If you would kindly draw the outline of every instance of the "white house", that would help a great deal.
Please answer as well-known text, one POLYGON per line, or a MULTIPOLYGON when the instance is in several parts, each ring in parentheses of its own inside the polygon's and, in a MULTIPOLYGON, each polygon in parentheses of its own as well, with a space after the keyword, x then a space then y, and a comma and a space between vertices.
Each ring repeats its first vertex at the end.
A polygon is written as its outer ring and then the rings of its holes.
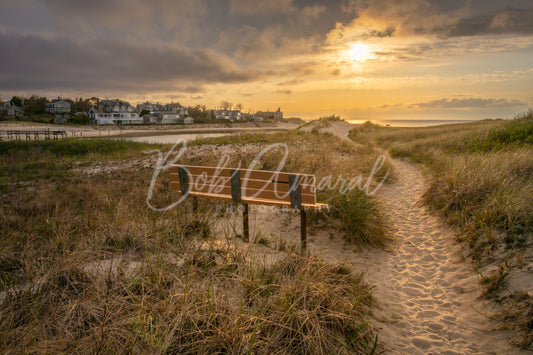
POLYGON ((181 113, 173 112, 162 112, 160 113, 161 117, 161 122, 159 123, 166 124, 171 124, 182 123, 183 121, 183 117, 181 113))
POLYGON ((280 110, 280 108, 277 109, 277 110, 273 112, 268 111, 259 111, 254 115, 257 117, 261 117, 264 119, 269 119, 280 120, 283 118, 283 114, 280 110))
POLYGON ((186 117, 188 115, 188 111, 187 108, 178 103, 171 103, 163 105, 159 111, 163 114, 168 113, 173 113, 177 114, 182 118, 186 117))
POLYGON ((13 117, 17 117, 24 116, 24 109, 18 106, 14 105, 9 101, 2 104, 0 104, 0 112, 8 116, 13 117))
POLYGON ((70 102, 63 100, 58 100, 60 99, 47 103, 45 103, 45 110, 47 113, 57 115, 57 114, 62 115, 67 114, 71 112, 71 106, 70 102))
POLYGON ((283 113, 281 112, 279 106, 278 108, 274 113, 274 118, 275 120, 279 120, 283 119, 283 113))
POLYGON ((194 123, 194 119, 191 117, 185 117, 183 121, 186 124, 190 124, 194 123))
POLYGON ((215 111, 214 111, 216 120, 217 119, 227 119, 232 121, 241 120, 242 118, 242 114, 240 110, 217 110, 215 111))
POLYGON ((157 103, 152 103, 148 101, 145 102, 137 105, 136 108, 138 112, 140 112, 144 110, 148 111, 151 113, 156 112, 161 110, 162 106, 161 104, 157 103))
POLYGON ((99 125, 114 124, 141 124, 145 122, 128 102, 117 100, 101 100, 99 109, 93 108, 89 110, 88 115, 92 122, 99 125))
POLYGON ((89 117, 94 123, 99 125, 116 124, 143 124, 144 122, 143 118, 139 117, 138 113, 134 112, 113 112, 109 113, 105 112, 99 112, 93 108, 88 113, 89 117))

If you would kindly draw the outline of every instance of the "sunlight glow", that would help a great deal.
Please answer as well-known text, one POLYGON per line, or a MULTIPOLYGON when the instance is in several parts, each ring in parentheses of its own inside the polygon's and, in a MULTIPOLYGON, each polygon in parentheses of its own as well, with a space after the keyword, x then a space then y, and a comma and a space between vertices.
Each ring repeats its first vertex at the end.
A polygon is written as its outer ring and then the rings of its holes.
POLYGON ((357 43, 353 45, 352 44, 352 48, 348 50, 348 54, 349 58, 355 61, 363 61, 369 57, 370 51, 366 45, 361 43, 357 43))

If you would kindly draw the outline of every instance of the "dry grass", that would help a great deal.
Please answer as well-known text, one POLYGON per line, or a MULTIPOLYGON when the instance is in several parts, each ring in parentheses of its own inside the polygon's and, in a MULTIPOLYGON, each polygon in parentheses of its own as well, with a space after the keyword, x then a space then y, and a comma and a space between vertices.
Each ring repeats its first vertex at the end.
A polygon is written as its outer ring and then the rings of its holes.
MULTIPOLYGON (((310 219, 316 223, 322 222, 331 227, 340 225, 340 229, 345 237, 359 245, 384 245, 389 237, 386 220, 381 213, 377 199, 362 192, 358 187, 348 192, 343 191, 349 184, 350 180, 358 181, 357 177, 361 176, 361 183, 357 186, 364 186, 372 172, 373 167, 380 153, 372 147, 354 144, 329 134, 306 133, 298 132, 267 134, 249 134, 200 140, 199 144, 209 144, 214 154, 188 157, 183 161, 192 163, 200 157, 202 165, 216 165, 222 154, 217 152, 217 146, 225 144, 234 144, 236 152, 230 158, 227 166, 236 166, 240 161, 244 167, 248 167, 255 155, 270 144, 282 142, 288 145, 288 156, 281 171, 314 174, 317 179, 317 201, 332 205, 332 213, 311 214, 310 219), (333 189, 325 188, 321 190, 320 181, 326 181, 330 175, 333 189), (255 149, 250 149, 250 144, 255 144, 255 149)), ((253 169, 276 170, 285 152, 281 147, 267 152, 253 169)), ((392 174, 386 174, 391 168, 390 162, 385 161, 382 167, 377 172, 369 185, 369 191, 373 191, 377 183, 381 181, 389 182, 392 174)))
MULTIPOLYGON (((89 166, 94 158, 115 159, 124 158, 123 154, 139 158, 142 148, 118 154, 113 148, 107 153, 76 154, 58 153, 32 146, 31 157, 41 161, 52 159, 66 167, 51 178, 44 173, 25 183, 16 182, 24 175, 8 168, 16 162, 25 171, 31 171, 31 161, 24 161, 24 146, 17 152, 15 161, 10 154, 0 154, 0 166, 9 171, 0 204, 0 233, 2 237, 0 252, 0 351, 6 353, 131 353, 369 353, 375 345, 376 333, 368 324, 372 304, 371 289, 363 283, 362 276, 345 266, 328 264, 316 258, 302 258, 289 253, 283 261, 270 264, 259 261, 237 248, 231 239, 218 244, 213 227, 222 216, 213 211, 216 202, 200 201, 199 211, 193 214, 188 203, 163 213, 152 211, 146 206, 145 199, 152 170, 128 168, 88 175, 74 167, 89 166)), ((290 155, 286 167, 290 171, 324 173, 336 166, 321 156, 319 144, 329 145, 328 156, 333 158, 335 149, 345 162, 353 161, 364 169, 360 160, 354 158, 355 148, 329 136, 293 134, 295 136, 280 134, 277 139, 287 139, 290 149, 303 149, 310 158, 306 161, 290 155), (317 140, 314 144, 305 143, 311 136, 317 140)), ((213 145, 203 144, 198 155, 192 154, 183 160, 207 165, 218 160, 213 145)), ((153 203, 160 206, 170 203, 173 199, 167 182, 162 178, 157 185, 153 203)), ((264 169, 275 167, 278 156, 272 151, 261 162, 264 169)), ((249 161, 252 153, 243 149, 232 157, 249 161)), ((235 138, 249 140, 276 139, 274 134, 268 138, 235 138)), ((372 200, 362 199, 372 206, 372 200)))
MULTIPOLYGON (((521 250, 533 247, 533 110, 510 121, 500 120, 422 128, 385 128, 367 124, 351 132, 351 138, 358 141, 386 147, 392 156, 409 159, 422 164, 430 179, 429 187, 424 196, 425 202, 433 209, 445 217, 448 222, 460 228, 462 232, 460 239, 471 247, 472 254, 478 266, 499 260, 501 266, 521 250)), ((496 274, 483 278, 486 295, 508 305, 500 316, 514 326, 520 327, 521 340, 517 342, 524 347, 532 346, 533 332, 530 321, 525 321, 520 308, 525 304, 531 305, 531 296, 520 296, 502 297, 501 292, 506 289, 506 276, 513 270, 503 266, 496 274)), ((533 264, 531 259, 524 262, 533 264)))

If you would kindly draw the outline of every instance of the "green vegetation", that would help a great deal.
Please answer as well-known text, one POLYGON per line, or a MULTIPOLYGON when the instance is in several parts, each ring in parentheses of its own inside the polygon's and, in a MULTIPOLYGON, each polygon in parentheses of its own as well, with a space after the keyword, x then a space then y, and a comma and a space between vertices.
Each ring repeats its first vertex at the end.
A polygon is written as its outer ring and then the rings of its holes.
MULTIPOLYGON (((158 148, 165 152, 169 147, 114 140, 85 140, 67 139, 55 141, 0 142, 0 168, 4 181, 0 206, 0 233, 2 237, 0 252, 0 351, 8 353, 44 352, 235 353, 371 353, 376 345, 376 333, 368 321, 373 303, 370 289, 359 275, 346 266, 329 264, 316 258, 303 258, 292 254, 286 244, 280 245, 286 254, 277 261, 259 260, 236 246, 243 242, 233 235, 219 236, 215 227, 225 216, 215 211, 218 201, 202 200, 196 213, 187 202, 161 214, 146 207, 145 197, 154 168, 130 164, 137 159, 148 159, 143 151, 158 148), (115 169, 97 171, 102 163, 111 164, 115 169)), ((286 141, 290 149, 285 170, 315 173, 321 176, 340 173, 369 172, 375 153, 331 136, 308 133, 280 133, 229 137, 195 142, 181 162, 207 165, 217 163, 222 153, 218 145, 235 148, 230 165, 240 159, 247 165, 255 155, 254 146, 259 149, 272 142, 286 141)), ((342 215, 345 206, 358 222, 367 217, 354 214, 376 202, 360 193, 354 193, 340 203, 331 219, 340 222, 348 235, 362 235, 355 242, 376 244, 368 227, 363 231, 350 230, 351 217, 342 215)), ((157 183, 152 203, 161 207, 175 201, 168 182, 163 176, 157 183)), ((279 150, 266 153, 257 168, 274 169, 279 161, 279 150)), ((327 216, 315 215, 315 224, 330 223, 327 216)), ((258 247, 267 248, 275 243, 265 236, 258 247)), ((327 201, 337 195, 325 192, 318 200, 327 201)), ((372 224, 382 220, 372 214, 372 224)))
POLYGON ((60 140, 28 141, 0 141, 0 190, 4 184, 41 179, 45 179, 63 176, 74 166, 74 162, 86 164, 95 160, 126 159, 136 156, 141 156, 143 150, 158 148, 162 145, 151 145, 135 143, 129 141, 102 139, 81 140, 75 139, 64 139, 60 140))
MULTIPOLYGON (((487 295, 502 302, 510 302, 510 306, 502 317, 509 321, 510 313, 518 316, 519 312, 508 312, 519 305, 513 300, 520 299, 520 304, 533 304, 533 297, 526 295, 514 295, 505 300, 500 294, 507 281, 508 265, 515 265, 519 270, 521 263, 516 260, 522 249, 531 248, 533 227, 533 112, 529 111, 513 120, 489 120, 466 124, 421 128, 384 128, 368 123, 350 132, 351 138, 357 141, 386 147, 393 157, 406 158, 424 165, 430 178, 430 183, 424 197, 426 203, 463 232, 459 238, 471 247, 472 255, 479 265, 500 259, 500 271, 493 275, 483 277, 487 295)), ((518 342, 525 347, 532 345, 533 327, 532 322, 517 321, 522 327, 522 339, 518 342)))

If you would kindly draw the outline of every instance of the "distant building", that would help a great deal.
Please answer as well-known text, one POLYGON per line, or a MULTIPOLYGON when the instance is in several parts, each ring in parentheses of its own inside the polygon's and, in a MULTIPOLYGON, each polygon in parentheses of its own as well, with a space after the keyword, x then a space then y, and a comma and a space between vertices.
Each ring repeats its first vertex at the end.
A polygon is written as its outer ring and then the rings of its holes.
POLYGON ((238 121, 242 119, 242 114, 240 110, 215 110, 214 112, 216 120, 217 119, 225 119, 233 121, 238 121))
POLYGON ((141 111, 145 110, 150 112, 150 123, 167 124, 172 124, 183 123, 184 118, 188 116, 188 112, 187 108, 178 103, 162 104, 156 103, 152 103, 148 101, 147 102, 137 105, 137 110, 141 111))
POLYGON ((163 112, 159 113, 162 121, 159 123, 166 124, 170 124, 183 123, 184 118, 183 117, 181 113, 173 112, 163 112))
POLYGON ((169 113, 173 113, 177 114, 182 118, 186 117, 188 115, 188 111, 187 108, 178 103, 171 103, 169 104, 165 104, 160 110, 161 114, 169 113))
POLYGON ((129 103, 118 99, 114 100, 101 100, 98 108, 93 107, 88 113, 89 117, 94 124, 102 125, 111 124, 142 124, 144 121, 129 103))
POLYGON ((148 101, 145 102, 137 105, 136 108, 138 112, 143 112, 141 111, 145 110, 149 112, 152 113, 160 111, 163 105, 158 103, 152 103, 148 101))
POLYGON ((188 117, 184 118, 183 122, 186 124, 190 124, 194 123, 194 119, 191 117, 188 117))
POLYGON ((279 120, 283 119, 283 113, 281 112, 279 106, 278 108, 274 113, 274 118, 275 120, 279 120))
POLYGON ((18 106, 13 104, 9 101, 4 103, 0 104, 0 113, 10 117, 19 117, 24 116, 24 109, 18 106))
POLYGON ((67 101, 58 99, 48 103, 45 103, 45 111, 50 114, 57 115, 62 115, 69 114, 71 111, 71 103, 67 101))
POLYGON ((257 117, 261 117, 264 119, 269 119, 280 120, 283 118, 283 114, 280 110, 280 108, 277 109, 277 110, 273 112, 269 111, 260 111, 256 112, 255 116, 257 117))

